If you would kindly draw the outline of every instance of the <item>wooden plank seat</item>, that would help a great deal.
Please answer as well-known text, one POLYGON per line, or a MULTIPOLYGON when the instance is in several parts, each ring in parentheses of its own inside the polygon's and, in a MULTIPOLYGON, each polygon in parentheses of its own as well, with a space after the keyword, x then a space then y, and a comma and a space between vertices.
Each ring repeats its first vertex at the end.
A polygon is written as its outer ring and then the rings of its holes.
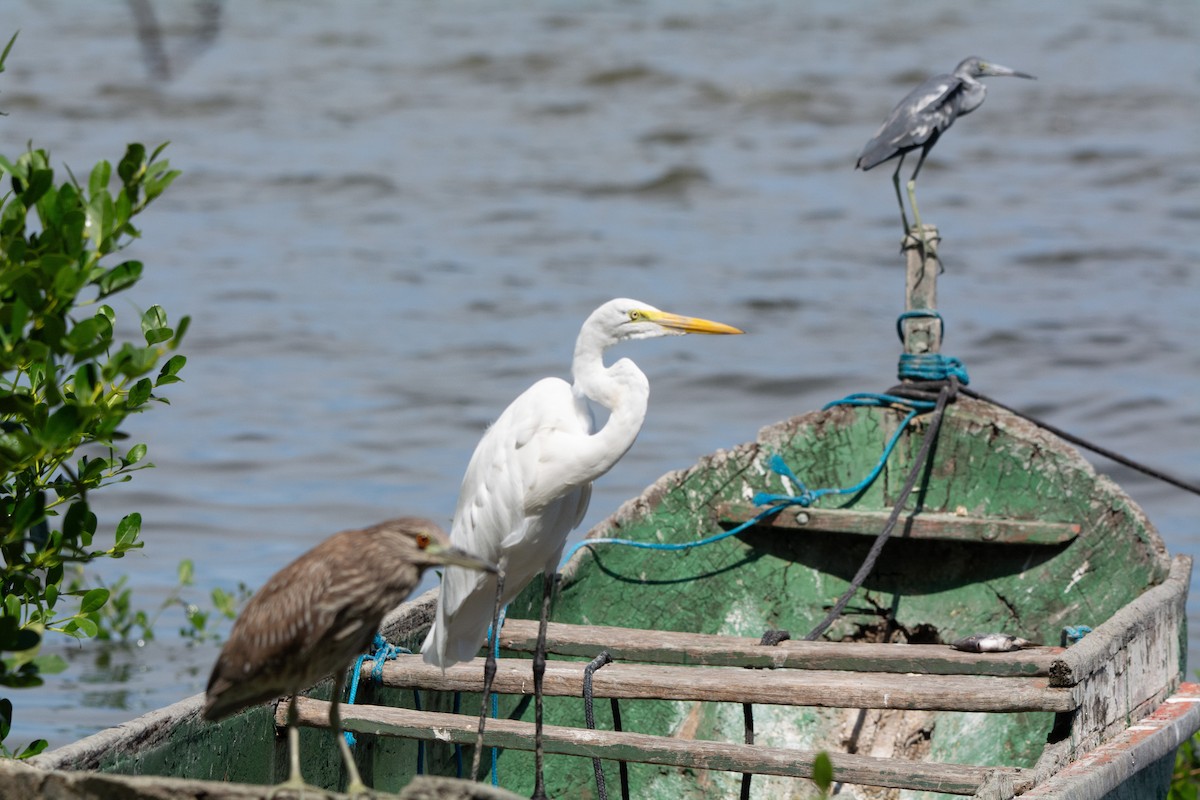
MULTIPOLYGON (((544 729, 545 753, 691 768, 810 778, 816 751, 665 737, 635 733, 585 729, 548 725, 544 729)), ((972 796, 999 773, 1021 789, 1033 785, 1029 771, 1010 767, 984 767, 881 758, 852 754, 829 753, 836 777, 840 782, 972 796)), ((359 733, 430 740, 469 745, 476 743, 477 717, 397 708, 342 705, 341 719, 346 729, 359 733)), ((533 723, 494 718, 487 723, 483 746, 523 750, 533 750, 533 723)), ((328 727, 329 703, 302 697, 298 700, 299 724, 310 727, 328 727)), ((276 719, 281 725, 286 716, 286 704, 280 704, 276 719)))
MULTIPOLYGON (((1071 688, 1050 688, 1048 678, 906 674, 866 673, 843 670, 750 670, 739 667, 707 667, 613 663, 593 675, 594 696, 601 698, 701 701, 848 708, 908 709, 995 712, 1043 711, 1066 712, 1079 706, 1071 688)), ((384 664, 381 682, 387 687, 444 691, 482 692, 483 659, 443 669, 424 663, 419 655, 406 655, 384 664)), ((546 667, 544 689, 546 696, 581 697, 585 663, 580 661, 549 661, 546 667)), ((526 659, 500 659, 493 689, 502 694, 527 695, 533 692, 531 662, 526 659)), ((363 673, 369 673, 373 667, 364 665, 363 673)))
MULTIPOLYGON (((1081 524, 970 516, 961 514, 922 512, 902 516, 894 536, 900 538, 1011 545, 1063 545, 1078 537, 1082 529, 1081 524)), ((756 527, 802 530, 812 532, 837 533, 877 536, 889 517, 889 511, 866 511, 795 506, 785 509, 756 523, 756 527)), ((760 514, 764 507, 743 503, 722 503, 717 505, 716 512, 723 526, 730 527, 747 522, 760 514)))
MULTIPOLYGON (((550 622, 547 629, 547 651, 558 655, 591 658, 606 649, 615 660, 689 665, 779 668, 942 675, 972 675, 1046 677, 1065 649, 1058 647, 1037 647, 1006 653, 973 653, 958 651, 949 646, 785 640, 774 646, 762 646, 756 638, 597 626, 584 626, 550 622)), ((533 653, 538 625, 536 620, 508 619, 501 629, 500 647, 512 651, 533 653)))

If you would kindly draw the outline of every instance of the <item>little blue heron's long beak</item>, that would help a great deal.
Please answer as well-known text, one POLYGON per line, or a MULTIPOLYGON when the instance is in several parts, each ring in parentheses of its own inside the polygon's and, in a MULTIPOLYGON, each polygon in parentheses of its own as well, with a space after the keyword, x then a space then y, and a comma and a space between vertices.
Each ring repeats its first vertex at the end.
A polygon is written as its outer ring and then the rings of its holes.
POLYGON ((745 332, 730 325, 699 318, 691 317, 661 311, 644 311, 644 315, 646 319, 668 329, 680 331, 684 333, 717 334, 741 334, 745 332))
POLYGON ((460 549, 452 547, 445 547, 435 542, 431 542, 425 550, 426 554, 438 563, 493 573, 498 571, 496 566, 488 562, 478 558, 460 549))
POLYGON ((1009 76, 1036 80, 1036 76, 1022 72, 998 64, 986 62, 981 65, 983 75, 990 76, 1009 76))

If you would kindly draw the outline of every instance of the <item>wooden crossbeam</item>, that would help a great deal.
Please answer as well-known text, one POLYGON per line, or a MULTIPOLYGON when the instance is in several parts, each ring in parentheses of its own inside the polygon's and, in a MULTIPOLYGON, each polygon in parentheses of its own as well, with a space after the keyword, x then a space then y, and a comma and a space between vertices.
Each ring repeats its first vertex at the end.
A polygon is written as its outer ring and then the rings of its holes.
MULTIPOLYGON (((638 661, 690 665, 760 667, 954 675, 986 675, 1006 677, 1045 677, 1064 648, 1038 647, 1007 653, 967 653, 942 645, 877 644, 787 640, 776 646, 763 646, 754 638, 557 623, 549 623, 547 633, 547 652, 568 656, 592 658, 605 649, 617 661, 638 661)), ((501 647, 509 650, 532 653, 536 644, 537 621, 508 618, 501 630, 501 647)))
MULTIPOLYGON (((1078 707, 1072 688, 1050 688, 1048 679, 949 675, 903 675, 825 670, 751 670, 734 667, 696 667, 613 663, 593 675, 593 689, 597 698, 705 701, 823 707, 994 712, 1040 711, 1065 712, 1078 707)), ((444 670, 424 663, 419 655, 400 656, 383 667, 384 686, 446 691, 481 692, 483 679, 482 658, 444 670)), ((548 661, 544 683, 546 696, 582 696, 584 662, 548 661)), ((493 689, 502 694, 532 694, 531 662, 526 659, 500 659, 493 689)), ((371 667, 364 665, 363 672, 369 674, 371 667)))
MULTIPOLYGON (((544 729, 545 753, 690 768, 810 778, 816 751, 655 736, 644 734, 594 730, 548 725, 544 729)), ((1008 773, 1019 788, 1027 788, 1033 782, 1025 770, 1007 767, 995 768, 877 758, 853 754, 829 753, 835 780, 845 783, 972 796, 994 772, 1008 773)), ((357 733, 370 734, 474 745, 478 720, 471 716, 372 706, 341 706, 342 725, 357 733)), ((522 750, 533 750, 533 724, 516 720, 498 719, 488 721, 483 746, 522 750)), ((298 701, 299 723, 311 727, 328 727, 329 703, 301 697, 298 701)), ((286 718, 286 704, 281 704, 277 719, 281 724, 286 718)))
MULTIPOLYGON (((1065 544, 1079 536, 1082 527, 1076 523, 1061 523, 991 517, 976 517, 945 513, 921 512, 902 517, 893 538, 925 539, 1002 544, 1045 545, 1065 544)), ((761 521, 755 527, 858 534, 875 536, 881 531, 891 512, 796 507, 785 509, 761 521)), ((726 524, 741 524, 759 515, 764 508, 744 503, 720 503, 716 510, 719 518, 726 524)))

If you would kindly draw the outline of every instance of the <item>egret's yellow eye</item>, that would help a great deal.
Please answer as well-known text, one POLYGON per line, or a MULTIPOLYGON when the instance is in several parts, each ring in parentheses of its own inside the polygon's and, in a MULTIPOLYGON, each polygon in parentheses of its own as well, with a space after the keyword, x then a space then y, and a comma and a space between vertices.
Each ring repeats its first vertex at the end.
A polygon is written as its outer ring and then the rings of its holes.
POLYGON ((635 322, 644 319, 644 315, 643 312, 637 309, 635 309, 628 312, 628 314, 630 321, 635 322))
POLYGON ((421 533, 416 536, 416 542, 419 549, 424 550, 428 547, 431 541, 431 537, 427 534, 421 533))

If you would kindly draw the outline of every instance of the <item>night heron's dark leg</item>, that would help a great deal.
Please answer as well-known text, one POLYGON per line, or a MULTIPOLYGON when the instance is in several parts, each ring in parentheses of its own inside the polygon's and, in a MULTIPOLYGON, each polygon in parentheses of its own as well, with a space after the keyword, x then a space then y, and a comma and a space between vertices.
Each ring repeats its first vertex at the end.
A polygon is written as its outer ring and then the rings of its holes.
POLYGON ((543 574, 544 588, 538 635, 533 661, 533 675, 535 699, 535 787, 530 800, 546 800, 544 781, 543 723, 543 685, 546 662, 546 641, 548 620, 554 583, 557 575, 551 574, 543 574))
POLYGON ((497 668, 495 656, 495 642, 499 635, 499 619, 501 607, 505 574, 502 568, 497 577, 497 584, 493 617, 491 629, 491 636, 487 643, 487 655, 485 660, 483 693, 475 747, 470 775, 471 780, 477 780, 483 746, 483 740, 491 690, 497 668))
POLYGON ((348 778, 346 793, 351 795, 364 793, 368 791, 360 776, 352 754, 342 732, 340 714, 340 702, 346 676, 344 671, 340 671, 335 676, 330 708, 329 720, 331 729, 339 745, 346 767, 348 778))
POLYGON ((902 217, 903 228, 905 238, 909 235, 910 229, 907 220, 906 212, 900 188, 900 173, 906 153, 901 152, 896 169, 893 175, 893 182, 902 217))

